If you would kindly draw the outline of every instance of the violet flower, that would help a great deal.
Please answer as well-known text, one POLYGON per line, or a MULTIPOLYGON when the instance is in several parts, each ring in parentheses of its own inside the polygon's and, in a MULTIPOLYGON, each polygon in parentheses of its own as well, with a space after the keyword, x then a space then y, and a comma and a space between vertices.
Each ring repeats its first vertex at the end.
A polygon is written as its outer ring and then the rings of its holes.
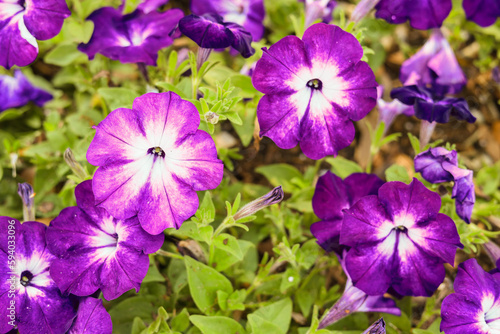
POLYGON ((441 320, 440 330, 447 334, 482 333, 497 333, 500 329, 500 273, 491 274, 484 271, 475 259, 469 259, 459 265, 457 275, 454 282, 454 287, 455 293, 448 295, 443 301, 441 309, 442 322, 441 320))
POLYGON ((339 261, 346 274, 347 278, 344 292, 337 302, 330 308, 326 316, 322 318, 319 324, 318 329, 324 328, 355 312, 382 312, 400 316, 401 312, 393 299, 387 298, 382 295, 370 296, 365 293, 353 285, 350 277, 345 268, 345 262, 339 256, 339 261))
POLYGON ((0 230, 1 234, 0 249, 0 304, 1 310, 0 333, 7 333, 16 326, 20 333, 34 334, 45 333, 64 334, 70 327, 76 314, 74 306, 69 297, 63 296, 49 273, 49 269, 56 258, 47 247, 46 240, 46 226, 38 222, 26 222, 21 225, 19 221, 3 215, 0 219, 0 230))
POLYGON ((363 54, 362 48, 354 36, 336 26, 318 23, 305 30, 302 40, 295 36, 286 36, 268 49, 263 47, 264 54, 257 63, 252 80, 256 89, 265 94, 260 100, 257 109, 258 120, 260 127, 260 135, 270 137, 280 148, 291 149, 299 143, 304 154, 311 159, 320 159, 328 155, 337 155, 339 150, 349 145, 354 139, 355 131, 352 122, 362 119, 375 106, 377 94, 375 76, 367 63, 360 60, 363 54))
POLYGON ((262 209, 271 205, 280 203, 284 197, 284 193, 281 186, 276 187, 268 193, 258 198, 242 207, 233 217, 235 221, 236 220, 252 215, 258 211, 262 210, 262 209))
POLYGON ((470 112, 466 100, 462 98, 453 98, 445 97, 428 88, 420 86, 413 85, 396 88, 391 91, 391 97, 399 100, 404 104, 413 106, 415 111, 415 116, 422 120, 420 135, 420 140, 421 148, 425 147, 430 140, 433 131, 437 123, 448 123, 451 115, 459 120, 465 120, 470 123, 474 123, 476 119, 470 112))
POLYGON ((252 35, 253 41, 259 41, 264 35, 264 29, 263 21, 265 17, 265 9, 263 0, 192 0, 190 6, 192 13, 199 16, 206 14, 217 14, 221 16, 225 22, 232 22, 241 26, 252 35))
POLYGON ((164 239, 162 234, 154 236, 145 232, 141 227, 137 217, 122 220, 112 217, 106 210, 95 206, 95 200, 92 190, 92 181, 88 180, 81 183, 75 188, 75 195, 77 202, 77 207, 67 207, 52 221, 47 233, 47 241, 49 250, 58 257, 53 262, 50 269, 50 274, 63 293, 69 293, 79 296, 88 296, 100 289, 107 300, 115 299, 125 292, 133 288, 138 291, 149 267, 149 259, 147 254, 153 253, 160 249, 164 239))
POLYGON ((431 296, 444 279, 445 275, 444 262, 454 264, 456 248, 462 246, 455 224, 451 218, 439 212, 441 205, 441 199, 439 195, 427 189, 421 182, 414 178, 409 185, 395 181, 386 183, 379 188, 378 196, 367 196, 362 198, 349 209, 345 211, 339 242, 351 248, 345 257, 346 269, 353 281, 353 285, 370 295, 381 295, 391 288, 397 293, 403 296, 431 296))
POLYGON ((87 44, 82 43, 78 47, 79 50, 87 54, 89 59, 93 59, 97 53, 99 53, 113 60, 118 60, 123 63, 143 63, 147 65, 156 66, 158 51, 172 44, 173 42, 173 34, 177 26, 179 21, 183 16, 183 12, 178 9, 173 9, 162 12, 153 11, 146 13, 139 9, 129 14, 123 15, 120 9, 116 9, 111 7, 103 7, 93 12, 87 19, 94 23, 94 31, 92 36, 87 44))
POLYGON ((361 334, 386 334, 386 325, 383 319, 384 318, 381 318, 374 323, 364 332, 361 334))
POLYGON ((222 180, 223 172, 223 163, 218 159, 214 142, 209 134, 198 129, 200 117, 196 107, 190 102, 183 100, 173 92, 149 93, 135 99, 132 109, 121 108, 113 111, 96 127, 96 134, 87 152, 87 160, 98 168, 93 179, 93 189, 97 204, 107 210, 113 217, 123 220, 137 215, 142 227, 150 234, 159 234, 169 227, 179 228, 184 221, 195 213, 199 205, 196 191, 216 188, 222 180))
POLYGON ((382 97, 383 93, 383 87, 378 85, 377 90, 377 106, 379 113, 379 121, 384 122, 384 136, 394 121, 397 116, 403 114, 407 116, 414 116, 414 110, 412 106, 405 105, 396 99, 390 102, 386 102, 382 97))
POLYGON ((112 323, 111 318, 102 304, 102 300, 90 297, 85 297, 80 301, 76 318, 67 334, 97 333, 102 334, 112 334, 112 323))
POLYGON ((467 223, 470 223, 473 207, 475 203, 475 194, 473 180, 473 172, 469 170, 458 168, 457 151, 449 151, 441 147, 433 148, 421 153, 415 157, 415 171, 421 173, 423 178, 429 182, 434 183, 438 183, 454 181, 452 196, 455 200, 457 215, 467 223))
POLYGON ((27 79, 20 70, 14 70, 14 77, 6 75, 0 75, 0 112, 4 111, 10 108, 16 108, 21 107, 31 102, 35 103, 37 106, 42 107, 47 102, 53 98, 51 94, 41 89, 34 87, 27 79))
POLYGON ((500 3, 496 0, 463 0, 463 7, 466 14, 467 20, 473 21, 477 24, 482 27, 487 27, 493 25, 500 16, 500 3))
POLYGON ((429 85, 433 85, 433 89, 439 91, 443 94, 454 94, 459 92, 465 85, 467 80, 456 58, 453 50, 448 42, 439 29, 434 29, 429 39, 417 53, 403 63, 400 73, 400 79, 404 86, 415 85, 419 85, 424 86, 429 85))
POLYGON ((322 220, 311 225, 311 232, 316 239, 318 244, 327 252, 335 251, 340 257, 346 247, 339 243, 342 224, 344 217, 344 210, 349 208, 353 205, 361 198, 368 195, 376 195, 380 186, 385 183, 374 174, 354 173, 343 180, 329 171, 319 178, 316 187, 312 202, 314 213, 322 220))
POLYGON ((179 22, 179 28, 181 32, 199 45, 198 57, 197 61, 198 69, 207 60, 210 54, 213 49, 223 49, 230 46, 239 52, 245 58, 252 56, 256 51, 251 47, 252 35, 241 26, 235 23, 229 22, 224 22, 222 17, 217 14, 206 14, 199 16, 191 14, 182 18, 179 22))
POLYGON ((490 240, 482 245, 484 249, 492 261, 496 266, 497 268, 492 271, 489 272, 491 273, 496 272, 500 272, 498 268, 500 264, 500 247, 494 242, 490 240))
POLYGON ((322 23, 326 24, 330 23, 332 19, 332 15, 333 11, 337 4, 335 0, 298 0, 304 3, 305 7, 305 27, 307 28, 313 24, 317 19, 322 19, 322 23))
POLYGON ((375 6, 376 10, 376 17, 381 18, 392 24, 400 24, 406 22, 408 19, 411 26, 416 29, 424 30, 441 27, 444 20, 449 14, 452 8, 452 0, 382 0, 375 6))
POLYGON ((492 69, 492 78, 495 82, 500 84, 500 69, 497 65, 496 67, 492 69))
POLYGON ((37 40, 46 40, 52 38, 58 34, 63 24, 64 19, 70 16, 71 14, 64 0, 2 0, 0 3, 0 50, 0 65, 8 69, 16 65, 21 67, 28 65, 34 61, 38 54, 38 47, 37 40))

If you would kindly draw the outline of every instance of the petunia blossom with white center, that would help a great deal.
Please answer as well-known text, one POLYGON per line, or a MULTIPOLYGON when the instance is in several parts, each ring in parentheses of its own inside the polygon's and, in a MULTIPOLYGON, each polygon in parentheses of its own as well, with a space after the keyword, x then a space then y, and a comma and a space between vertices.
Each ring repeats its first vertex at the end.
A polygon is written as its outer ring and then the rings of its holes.
POLYGON ((451 218, 439 212, 441 200, 438 194, 429 190, 415 178, 409 185, 395 181, 386 183, 379 188, 377 196, 367 196, 362 198, 353 206, 344 212, 344 219, 340 235, 340 244, 351 247, 345 258, 346 269, 353 281, 353 285, 370 295, 380 295, 392 287, 399 295, 430 296, 445 278, 444 262, 453 264, 457 247, 462 247, 456 226, 451 218))
POLYGON ((2 237, 0 243, 0 317, 0 333, 7 333, 16 326, 20 333, 34 334, 45 333, 64 334, 70 327, 76 315, 76 309, 69 297, 62 294, 53 279, 49 271, 56 257, 48 248, 46 242, 46 233, 47 227, 42 223, 30 221, 20 224, 17 220, 3 216, 0 220, 0 230, 2 237))
POLYGON ((95 206, 95 201, 92 191, 92 181, 88 180, 78 185, 75 190, 75 194, 78 206, 66 208, 52 221, 47 233, 48 248, 58 257, 53 262, 49 272, 63 293, 69 293, 79 296, 88 296, 101 289, 104 297, 108 300, 114 299, 134 287, 138 291, 149 267, 149 259, 147 254, 156 252, 162 245, 164 238, 162 234, 153 236, 144 231, 141 227, 137 217, 121 220, 113 218, 106 210, 95 206))
POLYGON ((165 93, 149 93, 135 99, 132 109, 121 108, 113 111, 96 127, 96 133, 87 153, 87 158, 90 163, 98 167, 93 179, 93 189, 97 205, 104 208, 116 219, 126 219, 137 215, 142 227, 149 233, 158 234, 171 227, 179 228, 183 222, 195 213, 199 204, 196 191, 214 189, 220 184, 223 174, 223 164, 218 158, 214 142, 209 134, 198 129, 200 118, 195 106, 172 92, 165 93))
POLYGON ((375 106, 377 97, 375 76, 367 63, 361 61, 363 50, 354 36, 335 26, 319 23, 307 28, 302 40, 295 36, 287 36, 268 48, 263 48, 264 54, 257 63, 252 78, 255 88, 265 94, 258 104, 257 113, 260 129, 260 135, 270 137, 280 148, 289 149, 299 144, 305 155, 313 159, 319 159, 329 155, 337 155, 338 151, 351 143, 355 133, 352 122, 362 119, 375 106))
POLYGON ((489 334, 495 334, 500 333, 500 273, 491 273, 485 272, 475 259, 469 259, 459 265, 457 275, 455 279, 454 286, 455 293, 447 296, 443 301, 441 309, 442 322, 441 320, 440 330, 447 334, 461 334, 466 333, 489 334))
POLYGON ((64 19, 70 16, 70 12, 64 0, 0 0, 0 51, 0 65, 8 69, 15 65, 20 66, 24 66, 28 65, 34 61, 38 54, 38 47, 37 40, 47 40, 57 35, 61 29, 64 19))

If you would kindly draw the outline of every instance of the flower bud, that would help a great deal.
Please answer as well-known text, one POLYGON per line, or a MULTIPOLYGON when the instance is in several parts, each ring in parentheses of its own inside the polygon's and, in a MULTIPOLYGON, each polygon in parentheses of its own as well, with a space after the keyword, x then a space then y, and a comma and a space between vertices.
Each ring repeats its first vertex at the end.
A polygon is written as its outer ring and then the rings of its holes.
POLYGON ((251 215, 262 209, 271 205, 276 204, 282 201, 284 197, 284 193, 281 186, 278 186, 271 191, 265 195, 249 203, 240 209, 233 217, 235 221, 237 220, 251 215))
POLYGON ((35 194, 31 185, 27 183, 18 183, 18 193, 21 198, 23 202, 23 217, 24 221, 35 221, 35 215, 34 198, 35 194))
POLYGON ((205 113, 204 117, 207 122, 212 124, 214 125, 218 123, 219 117, 220 116, 215 113, 210 111, 206 113, 205 113))
POLYGON ((374 323, 364 332, 361 334, 385 334, 386 332, 386 325, 383 319, 384 318, 381 318, 374 323))
POLYGON ((77 162, 71 149, 67 148, 64 153, 64 159, 65 161, 76 175, 83 181, 87 178, 87 174, 79 162, 77 162))

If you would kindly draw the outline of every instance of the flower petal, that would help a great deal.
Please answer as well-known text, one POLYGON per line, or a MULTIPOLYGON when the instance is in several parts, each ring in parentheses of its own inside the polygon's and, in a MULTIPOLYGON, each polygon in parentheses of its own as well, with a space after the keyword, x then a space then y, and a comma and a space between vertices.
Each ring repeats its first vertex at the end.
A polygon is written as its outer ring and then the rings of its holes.
POLYGON ((342 219, 344 215, 342 210, 350 207, 349 198, 346 186, 344 184, 341 178, 329 171, 328 171, 318 179, 312 201, 314 212, 318 217, 325 220, 336 219, 342 219))
POLYGON ((0 65, 8 69, 16 65, 20 67, 27 66, 35 60, 38 54, 38 46, 36 40, 27 29, 24 22, 22 14, 18 14, 9 20, 3 21, 5 22, 0 21, 0 44, 3 50, 0 54, 0 65))
POLYGON ((24 15, 24 21, 29 32, 38 40, 46 40, 55 37, 60 32, 65 18, 69 17, 71 13, 65 1, 63 0, 26 0, 25 4, 26 8, 24 15))
POLYGON ((102 300, 90 297, 86 297, 80 301, 77 316, 70 329, 68 334, 95 333, 108 334, 112 334, 112 323, 111 318, 102 304, 102 300))

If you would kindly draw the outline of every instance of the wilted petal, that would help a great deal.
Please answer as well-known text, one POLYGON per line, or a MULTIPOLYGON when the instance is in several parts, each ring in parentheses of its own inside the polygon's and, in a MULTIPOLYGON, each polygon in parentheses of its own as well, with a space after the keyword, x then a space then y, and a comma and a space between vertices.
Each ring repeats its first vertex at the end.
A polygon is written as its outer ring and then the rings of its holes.
POLYGON ((361 334, 384 334, 386 333, 385 326, 386 326, 384 321, 382 317, 381 319, 378 320, 373 324, 364 332, 361 334))

